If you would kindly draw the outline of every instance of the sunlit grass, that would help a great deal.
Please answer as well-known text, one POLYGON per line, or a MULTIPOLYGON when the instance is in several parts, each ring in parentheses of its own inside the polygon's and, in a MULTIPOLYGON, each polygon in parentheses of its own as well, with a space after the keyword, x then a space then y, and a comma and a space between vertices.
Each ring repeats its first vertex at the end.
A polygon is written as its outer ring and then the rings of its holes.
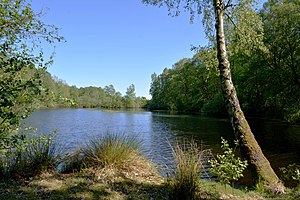
POLYGON ((102 166, 100 167, 110 166, 121 167, 127 163, 133 154, 136 154, 138 151, 139 143, 135 136, 129 136, 125 134, 111 133, 107 133, 97 138, 95 138, 89 142, 82 152, 84 156, 83 163, 89 167, 94 166, 102 166))
POLYGON ((118 199, 168 199, 168 187, 164 182, 164 178, 159 175, 151 162, 139 153, 137 140, 133 137, 129 137, 125 135, 115 135, 109 134, 98 137, 97 140, 93 140, 70 157, 70 155, 65 160, 68 162, 64 169, 68 169, 71 173, 45 173, 29 182, 12 182, 0 183, 0 199, 10 200, 11 199, 109 199, 113 200, 118 199))
POLYGON ((139 145, 140 143, 135 136, 130 136, 123 133, 112 133, 108 132, 97 137, 90 139, 85 146, 81 148, 74 152, 67 155, 64 160, 65 163, 62 169, 63 172, 78 171, 82 169, 91 167, 98 168, 103 168, 109 166, 116 168, 124 168, 131 163, 134 156, 139 154, 139 145))

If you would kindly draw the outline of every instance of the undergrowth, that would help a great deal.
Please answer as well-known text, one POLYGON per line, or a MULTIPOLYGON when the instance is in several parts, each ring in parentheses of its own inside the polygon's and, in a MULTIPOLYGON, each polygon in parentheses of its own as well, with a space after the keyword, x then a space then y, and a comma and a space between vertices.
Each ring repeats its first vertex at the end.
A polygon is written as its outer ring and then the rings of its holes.
POLYGON ((13 145, 8 146, 6 150, 1 152, 0 172, 1 178, 6 179, 27 179, 40 174, 46 171, 54 171, 57 167, 60 161, 60 157, 57 152, 57 147, 54 143, 53 135, 55 137, 55 132, 51 135, 45 135, 37 134, 35 130, 31 128, 25 128, 19 135, 15 135, 13 145))

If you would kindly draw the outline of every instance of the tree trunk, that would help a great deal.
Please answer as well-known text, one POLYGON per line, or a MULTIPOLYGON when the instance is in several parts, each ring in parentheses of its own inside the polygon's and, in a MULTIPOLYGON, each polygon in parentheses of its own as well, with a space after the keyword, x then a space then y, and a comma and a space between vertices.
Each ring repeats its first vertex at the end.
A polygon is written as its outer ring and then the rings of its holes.
POLYGON ((223 19, 224 15, 225 5, 223 0, 214 0, 215 17, 216 22, 215 26, 216 30, 218 59, 219 63, 220 78, 223 96, 228 114, 235 134, 240 144, 241 151, 248 161, 253 170, 255 174, 268 190, 277 193, 285 193, 285 188, 273 170, 269 162, 264 155, 254 136, 246 119, 242 111, 238 100, 236 91, 234 86, 232 80, 230 69, 230 65, 227 54, 223 24, 223 19))

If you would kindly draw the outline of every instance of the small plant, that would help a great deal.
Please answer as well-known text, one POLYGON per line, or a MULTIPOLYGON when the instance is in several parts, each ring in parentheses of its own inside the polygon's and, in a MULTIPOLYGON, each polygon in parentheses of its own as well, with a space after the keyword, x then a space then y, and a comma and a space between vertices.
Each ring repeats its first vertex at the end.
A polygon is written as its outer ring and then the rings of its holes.
POLYGON ((295 164, 291 164, 286 167, 284 167, 280 168, 281 171, 283 175, 283 178, 287 180, 290 179, 297 181, 299 184, 300 182, 300 166, 294 163, 295 164))
MULTIPOLYGON (((223 138, 221 138, 221 143, 222 143, 221 147, 223 151, 224 154, 217 154, 216 159, 209 160, 210 165, 211 163, 210 173, 217 175, 220 181, 221 182, 226 185, 232 183, 232 181, 236 181, 241 177, 243 177, 243 171, 247 168, 248 164, 246 160, 242 161, 240 158, 236 158, 234 154, 234 150, 230 147, 227 141, 223 138)), ((236 140, 235 142, 236 146, 238 143, 236 140)))
POLYGON ((207 156, 210 151, 208 150, 203 150, 199 148, 196 142, 192 140, 190 143, 186 143, 186 142, 182 145, 177 144, 173 149, 173 153, 175 160, 176 165, 173 182, 172 180, 173 188, 172 199, 196 199, 197 188, 199 188, 200 178, 200 174, 207 156))

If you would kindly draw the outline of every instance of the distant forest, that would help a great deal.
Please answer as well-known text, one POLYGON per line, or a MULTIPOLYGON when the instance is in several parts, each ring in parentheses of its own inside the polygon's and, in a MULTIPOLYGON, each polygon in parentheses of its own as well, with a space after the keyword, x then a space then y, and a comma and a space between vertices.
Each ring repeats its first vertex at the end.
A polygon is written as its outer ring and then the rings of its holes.
POLYGON ((147 99, 144 97, 137 97, 135 93, 135 86, 132 84, 128 87, 125 95, 123 97, 120 92, 116 91, 113 85, 108 85, 103 88, 90 86, 77 88, 76 86, 69 86, 65 81, 53 76, 48 72, 42 69, 41 68, 39 74, 42 85, 42 89, 39 95, 36 103, 37 107, 42 108, 65 108, 69 107, 84 108, 107 108, 111 109, 122 108, 143 108, 147 106, 147 99))

